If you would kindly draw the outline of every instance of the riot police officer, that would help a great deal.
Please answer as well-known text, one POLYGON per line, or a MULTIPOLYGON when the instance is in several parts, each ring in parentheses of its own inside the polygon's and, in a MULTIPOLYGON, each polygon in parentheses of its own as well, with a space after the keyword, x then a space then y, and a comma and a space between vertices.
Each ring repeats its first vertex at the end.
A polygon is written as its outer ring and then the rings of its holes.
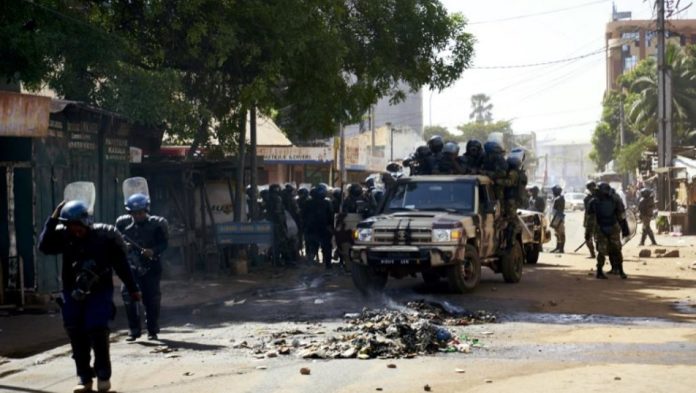
MULTIPOLYGON (((145 310, 148 339, 156 341, 159 331, 159 320, 161 300, 160 284, 162 273, 161 255, 168 246, 168 224, 164 218, 149 214, 150 206, 150 198, 143 194, 134 194, 128 198, 125 204, 125 209, 128 214, 120 216, 116 221, 116 227, 123 236, 129 249, 128 260, 142 294, 142 300, 145 310)), ((128 287, 122 286, 122 295, 129 326, 129 335, 126 341, 135 341, 141 334, 141 322, 137 304, 130 299, 128 287)))
POLYGON ((503 186, 503 216, 507 223, 507 243, 509 248, 512 244, 513 235, 519 232, 519 220, 517 217, 517 210, 521 205, 525 199, 527 178, 523 165, 523 161, 525 157, 524 151, 511 153, 507 160, 508 171, 506 177, 497 180, 497 184, 503 186))
POLYGON ((434 170, 433 165, 432 152, 428 146, 423 145, 417 148, 414 154, 413 154, 403 162, 404 166, 410 168, 410 175, 428 175, 432 174, 434 170))
POLYGON ((480 170, 482 166, 483 162, 483 147, 480 141, 474 139, 467 141, 465 152, 461 158, 461 164, 464 174, 477 174, 480 170))
POLYGON ((308 257, 311 261, 318 252, 321 249, 323 261, 327 269, 331 269, 332 233, 334 225, 334 213, 331 202, 327 198, 327 187, 320 185, 311 190, 310 195, 305 214, 303 218, 306 230, 305 236, 305 240, 307 244, 308 257))
POLYGON ((276 184, 271 184, 268 190, 266 213, 267 219, 272 223, 274 240, 273 255, 273 263, 278 264, 282 261, 285 263, 291 263, 291 258, 292 254, 288 236, 287 224, 286 220, 285 211, 282 198, 280 185, 276 184))
POLYGON ((589 205, 592 199, 596 197, 597 189, 597 184, 593 181, 588 181, 586 184, 587 193, 583 201, 584 205, 584 219, 583 223, 585 230, 584 237, 586 246, 587 246, 590 252, 590 258, 594 259, 596 257, 593 239, 594 233, 593 222, 590 218, 589 211, 589 205))
POLYGON ((463 171, 459 161, 459 147, 457 143, 451 142, 446 142, 443 148, 442 158, 439 163, 438 170, 439 174, 449 174, 462 173, 463 171))
POLYGON ((110 388, 111 367, 109 351, 109 322, 113 317, 113 284, 112 277, 114 270, 124 284, 130 301, 139 301, 141 296, 127 260, 125 243, 115 227, 104 224, 93 224, 88 208, 82 201, 70 201, 61 203, 46 222, 39 239, 39 250, 45 254, 52 255, 62 254, 62 289, 61 294, 63 323, 70 340, 78 378, 78 383, 72 391, 79 393, 92 391, 94 377, 97 377, 97 391, 106 393, 110 388), (90 365, 91 351, 94 351, 94 366, 90 365))
POLYGON ((343 202, 342 211, 345 213, 356 213, 360 214, 365 218, 367 218, 374 214, 375 206, 370 196, 365 193, 362 187, 358 184, 352 184, 348 189, 348 194, 343 202))
POLYGON ((595 232, 594 232, 597 250, 597 268, 596 279, 607 279, 602 271, 606 256, 609 256, 610 260, 618 272, 622 279, 628 278, 623 269, 623 259, 622 252, 621 235, 625 236, 629 236, 629 230, 626 218, 624 205, 620 198, 613 191, 609 184, 602 182, 597 186, 597 196, 590 201, 589 208, 589 216, 592 222, 595 232))
POLYGON ((642 230, 640 246, 643 246, 647 237, 649 237, 653 246, 657 245, 654 234, 650 226, 653 216, 655 208, 655 203, 652 192, 650 189, 645 188, 641 190, 640 195, 641 195, 638 206, 639 213, 642 224, 642 230))
POLYGON ((489 141, 484 144, 484 149, 485 155, 483 156, 480 174, 487 176, 493 180, 495 184, 493 188, 497 200, 502 201, 503 195, 503 186, 498 182, 507 176, 508 166, 507 162, 504 156, 504 151, 500 145, 494 141, 489 141))
MULTIPOLYGON (((301 250, 305 242, 304 235, 305 237, 305 228, 304 217, 306 210, 306 206, 309 199, 309 190, 305 186, 298 188, 296 199, 296 204, 298 208, 299 215, 298 228, 298 246, 301 250)), ((307 255, 305 251, 305 256, 307 255)))
POLYGON ((544 213, 546 207, 546 203, 544 198, 539 195, 540 190, 538 186, 533 186, 529 189, 530 197, 528 205, 528 209, 537 212, 544 213))
POLYGON ((552 253, 564 253, 564 247, 566 238, 565 233, 565 200, 562 194, 562 189, 559 185, 555 185, 551 188, 554 197, 552 202, 551 225, 555 232, 557 240, 557 244, 555 249, 550 252, 552 253))

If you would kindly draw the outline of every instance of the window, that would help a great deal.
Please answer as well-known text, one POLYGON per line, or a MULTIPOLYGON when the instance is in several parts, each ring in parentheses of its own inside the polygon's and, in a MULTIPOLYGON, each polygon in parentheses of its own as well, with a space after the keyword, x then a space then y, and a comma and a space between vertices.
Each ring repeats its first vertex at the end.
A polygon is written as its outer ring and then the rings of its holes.
POLYGON ((630 71, 631 70, 636 67, 638 61, 637 56, 629 56, 625 58, 624 59, 624 72, 630 71))

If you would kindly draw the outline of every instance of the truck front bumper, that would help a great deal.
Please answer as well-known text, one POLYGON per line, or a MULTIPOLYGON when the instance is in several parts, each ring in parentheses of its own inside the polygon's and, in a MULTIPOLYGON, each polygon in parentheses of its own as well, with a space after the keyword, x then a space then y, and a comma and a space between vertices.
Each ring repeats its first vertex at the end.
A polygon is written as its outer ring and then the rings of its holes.
POLYGON ((383 267, 420 267, 425 268, 436 267, 454 264, 456 260, 460 259, 457 254, 458 245, 438 246, 427 247, 403 246, 355 246, 351 248, 350 255, 352 262, 370 266, 383 267))

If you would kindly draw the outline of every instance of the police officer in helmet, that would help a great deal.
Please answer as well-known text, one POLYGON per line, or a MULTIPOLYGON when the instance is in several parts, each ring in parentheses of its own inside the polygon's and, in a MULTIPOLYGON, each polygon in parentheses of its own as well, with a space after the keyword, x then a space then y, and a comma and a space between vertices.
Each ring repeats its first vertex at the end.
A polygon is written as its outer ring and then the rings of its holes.
POLYGON ((589 212, 589 205, 592 200, 596 197, 597 191, 597 184, 593 181, 588 181, 586 184, 587 193, 583 201, 584 205, 584 220, 583 224, 585 229, 584 237, 586 246, 587 246, 590 252, 590 258, 594 259, 596 257, 593 239, 595 229, 594 229, 592 225, 593 221, 590 219, 589 212))
POLYGON ((602 270, 605 260, 608 255, 612 264, 612 268, 617 270, 622 279, 628 278, 623 269, 623 262, 621 236, 629 236, 629 230, 625 213, 625 207, 620 198, 607 183, 603 182, 597 186, 597 197, 591 200, 589 207, 589 214, 591 222, 595 230, 595 236, 597 252, 597 268, 596 279, 607 279, 602 270))
POLYGON ((64 326, 70 341, 78 378, 78 382, 73 391, 79 393, 92 391, 94 378, 97 377, 97 391, 106 392, 110 390, 111 365, 109 351, 109 322, 114 316, 112 275, 114 270, 124 284, 130 301, 138 301, 141 296, 127 260, 125 242, 114 226, 103 224, 93 224, 87 205, 81 201, 74 200, 61 203, 54 211, 45 224, 39 239, 39 250, 46 255, 63 254, 62 277, 61 308, 64 326), (92 350, 94 354, 94 365, 90 364, 92 350))
POLYGON ((564 221, 565 223, 565 200, 562 194, 562 188, 558 185, 554 185, 551 190, 553 194, 551 227, 555 230, 557 240, 557 244, 555 249, 550 252, 552 253, 564 253, 564 247, 566 239, 564 221))
POLYGON ((538 186, 532 186, 529 190, 530 196, 528 208, 530 210, 542 213, 544 213, 546 205, 544 198, 539 195, 540 190, 538 186))
MULTIPOLYGON (((168 222, 162 217, 149 214, 150 208, 150 198, 146 195, 138 193, 132 195, 126 200, 125 209, 128 214, 120 216, 116 221, 116 227, 123 236, 129 249, 128 260, 138 285, 142 292, 142 300, 145 310, 146 327, 148 332, 148 339, 156 340, 160 329, 159 322, 161 303, 161 294, 160 285, 162 274, 162 267, 161 254, 168 248, 168 222)), ((129 334, 126 341, 135 341, 141 334, 141 320, 137 303, 132 301, 128 294, 128 289, 124 286, 122 290, 123 299, 129 326, 129 334)))

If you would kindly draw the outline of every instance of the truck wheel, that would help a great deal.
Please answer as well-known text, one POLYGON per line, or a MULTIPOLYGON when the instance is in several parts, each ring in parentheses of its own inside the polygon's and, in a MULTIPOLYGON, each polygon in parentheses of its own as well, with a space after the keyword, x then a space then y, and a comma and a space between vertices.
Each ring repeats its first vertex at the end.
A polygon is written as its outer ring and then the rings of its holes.
POLYGON ((368 295, 374 292, 381 292, 386 285, 388 277, 387 273, 376 272, 372 267, 355 263, 351 263, 351 267, 350 269, 353 282, 356 288, 364 295, 368 295))
POLYGON ((533 243, 529 244, 525 244, 525 258, 527 263, 530 264, 535 264, 538 262, 541 246, 538 244, 533 243))
POLYGON ((524 256, 522 247, 519 241, 515 240, 511 250, 501 257, 501 269, 505 282, 510 283, 518 283, 521 279, 524 260, 524 256))
POLYGON ((464 260, 459 262, 452 266, 448 266, 448 282, 451 290, 457 293, 463 293, 472 292, 479 284, 481 276, 481 264, 477 250, 472 245, 466 245, 465 252, 465 256, 464 260))

